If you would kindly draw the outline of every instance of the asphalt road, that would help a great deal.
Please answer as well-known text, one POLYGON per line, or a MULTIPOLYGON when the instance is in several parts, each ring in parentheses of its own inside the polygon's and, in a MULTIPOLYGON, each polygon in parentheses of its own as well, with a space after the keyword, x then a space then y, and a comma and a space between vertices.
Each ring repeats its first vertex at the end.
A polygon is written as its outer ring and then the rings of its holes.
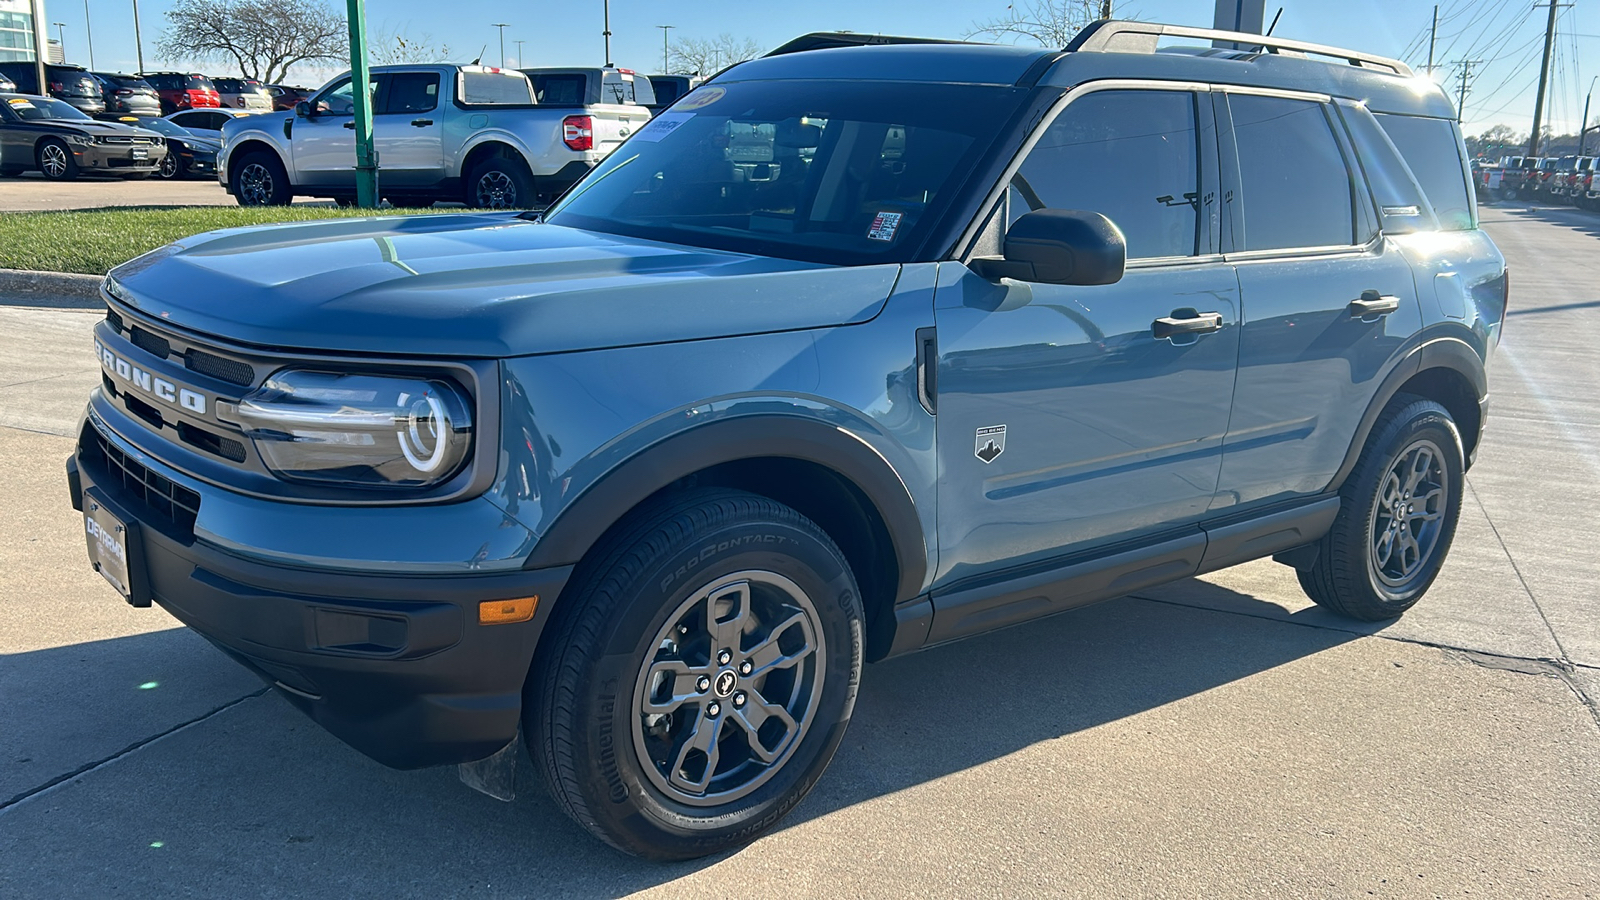
POLYGON ((81 209, 117 206, 155 206, 234 205, 236 201, 223 190, 215 179, 187 179, 168 181, 153 177, 141 180, 83 177, 71 182, 49 182, 37 173, 26 173, 16 178, 0 178, 0 212, 81 209))
POLYGON ((1592 551, 1600 535, 1600 356, 1590 335, 1600 313, 1600 216, 1516 206, 1485 210, 1484 220, 1513 266, 1513 305, 1492 379, 1493 412, 1450 563, 1422 606, 1388 627, 1354 627, 1308 605, 1288 569, 1263 561, 869 668, 846 744, 817 789, 775 833, 726 856, 672 867, 640 863, 599 845, 562 817, 523 765, 517 802, 503 805, 460 786, 453 771, 390 772, 340 744, 161 611, 127 609, 85 565, 80 523, 68 505, 62 472, 75 416, 97 375, 87 343, 92 314, 0 306, 0 468, 10 473, 0 517, 0 897, 169 896, 324 897, 618 895, 1016 896, 1020 895, 1597 897, 1600 889, 1600 560, 1592 551))

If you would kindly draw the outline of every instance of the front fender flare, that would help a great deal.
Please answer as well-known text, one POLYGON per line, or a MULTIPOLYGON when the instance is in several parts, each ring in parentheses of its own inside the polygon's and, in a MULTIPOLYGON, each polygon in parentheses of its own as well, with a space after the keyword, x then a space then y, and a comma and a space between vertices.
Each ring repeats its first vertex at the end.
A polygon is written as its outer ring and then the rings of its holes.
POLYGON ((538 540, 524 567, 529 569, 577 564, 609 528, 640 502, 678 480, 718 464, 756 458, 793 458, 824 466, 855 485, 875 507, 888 532, 898 564, 897 602, 917 596, 928 572, 925 538, 910 491, 892 465, 863 438, 828 422, 796 416, 753 414, 711 422, 663 439, 622 462, 571 502, 538 540))

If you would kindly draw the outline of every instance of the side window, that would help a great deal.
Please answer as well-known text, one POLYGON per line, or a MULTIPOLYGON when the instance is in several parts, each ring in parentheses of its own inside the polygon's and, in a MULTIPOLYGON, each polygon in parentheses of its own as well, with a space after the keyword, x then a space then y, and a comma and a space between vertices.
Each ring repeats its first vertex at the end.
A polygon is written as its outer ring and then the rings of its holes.
POLYGON ((1352 178, 1322 105, 1304 100, 1232 94, 1228 99, 1238 151, 1245 222, 1245 250, 1263 250, 1348 245, 1354 241, 1354 200, 1352 178))
POLYGON ((1074 209, 1097 212, 1109 217, 1126 236, 1129 258, 1185 257, 1197 254, 1200 225, 1200 175, 1195 97, 1187 92, 1131 90, 1093 92, 1073 102, 1048 127, 1019 170, 1010 188, 1010 219, 1036 208, 1074 209))
POLYGON ((581 74, 543 74, 533 76, 533 81, 537 103, 549 105, 566 106, 583 105, 586 86, 586 77, 581 74))
POLYGON ((437 108, 440 79, 438 73, 396 73, 389 76, 389 86, 383 112, 389 114, 408 114, 428 112, 437 108))
POLYGON ((1462 161, 1463 149, 1453 122, 1446 120, 1377 113, 1376 119, 1405 159, 1424 191, 1443 230, 1470 230, 1475 227, 1462 161))
MULTIPOLYGON (((318 96, 314 103, 314 111, 317 115, 354 116, 353 94, 350 79, 346 78, 318 96)), ((375 77, 369 84, 369 100, 377 93, 378 81, 375 77)))

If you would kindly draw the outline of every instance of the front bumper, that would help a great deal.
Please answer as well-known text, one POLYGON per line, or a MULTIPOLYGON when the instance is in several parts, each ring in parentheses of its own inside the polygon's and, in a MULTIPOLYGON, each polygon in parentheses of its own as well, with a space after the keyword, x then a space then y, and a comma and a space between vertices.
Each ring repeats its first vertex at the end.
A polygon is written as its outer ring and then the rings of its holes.
MULTIPOLYGON (((185 488, 162 475, 157 462, 97 430, 92 418, 66 468, 74 509, 84 510, 86 496, 138 531, 138 539, 128 541, 136 589, 278 689, 284 697, 349 745, 387 766, 409 768, 465 762, 489 756, 514 740, 521 716, 522 692, 538 639, 571 568, 460 575, 372 575, 270 564, 237 556, 207 543, 162 514, 159 504, 185 488), (479 602, 539 596, 535 617, 518 624, 479 625, 479 602), (105 458, 105 446, 127 450, 115 464, 105 458)), ((304 506, 306 517, 318 516, 318 507, 304 506)))
POLYGON ((125 145, 108 145, 94 144, 85 146, 71 145, 71 149, 81 170, 88 172, 105 172, 115 174, 130 174, 142 172, 153 172, 158 170, 167 151, 164 144, 147 145, 136 148, 125 145), (142 159, 135 158, 134 149, 144 149, 147 155, 142 159))

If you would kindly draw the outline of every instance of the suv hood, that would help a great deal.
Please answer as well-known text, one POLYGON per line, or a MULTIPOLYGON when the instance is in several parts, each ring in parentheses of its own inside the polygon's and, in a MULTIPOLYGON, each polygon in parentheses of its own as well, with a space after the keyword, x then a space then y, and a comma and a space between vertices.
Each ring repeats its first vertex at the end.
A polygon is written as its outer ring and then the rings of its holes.
POLYGON ((113 269, 119 296, 148 314, 195 332, 259 347, 420 356, 497 357, 624 346, 831 326, 868 321, 880 311, 899 273, 898 264, 846 268, 645 241, 533 222, 509 213, 347 219, 220 231, 183 239, 113 269))

